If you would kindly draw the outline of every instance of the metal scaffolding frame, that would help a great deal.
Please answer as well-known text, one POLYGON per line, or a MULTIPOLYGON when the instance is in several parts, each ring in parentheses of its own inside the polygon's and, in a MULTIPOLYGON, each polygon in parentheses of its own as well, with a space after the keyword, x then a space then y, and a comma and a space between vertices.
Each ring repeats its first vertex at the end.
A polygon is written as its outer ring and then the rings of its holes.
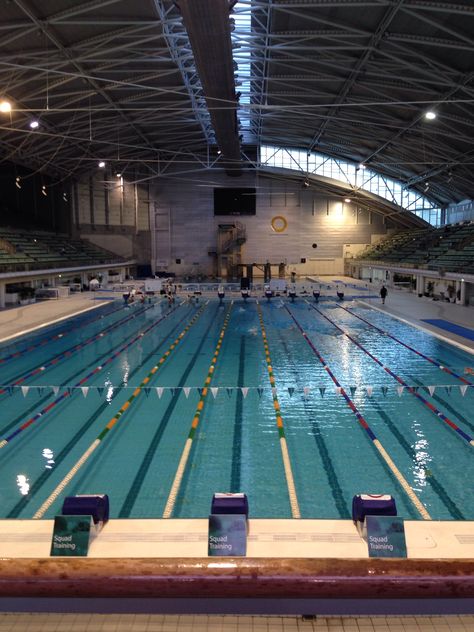
MULTIPOLYGON (((472 166, 474 157, 472 104, 474 100, 474 4, 469 0, 241 0, 229 2, 230 19, 234 21, 232 41, 243 157, 247 169, 257 168, 255 148, 265 144, 324 154, 335 160, 364 164, 367 168, 425 197, 437 208, 474 197, 472 166), (438 115, 433 121, 425 118, 427 109, 438 115)), ((0 6, 0 97, 13 103, 11 113, 0 113, 0 159, 49 174, 58 181, 95 170, 99 158, 121 173, 132 166, 138 182, 159 179, 173 164, 179 171, 222 168, 204 94, 185 26, 173 0, 153 0, 132 5, 124 0, 13 0, 0 6), (29 124, 34 117, 40 126, 32 131, 29 124)), ((235 109, 235 99, 216 106, 235 109)))

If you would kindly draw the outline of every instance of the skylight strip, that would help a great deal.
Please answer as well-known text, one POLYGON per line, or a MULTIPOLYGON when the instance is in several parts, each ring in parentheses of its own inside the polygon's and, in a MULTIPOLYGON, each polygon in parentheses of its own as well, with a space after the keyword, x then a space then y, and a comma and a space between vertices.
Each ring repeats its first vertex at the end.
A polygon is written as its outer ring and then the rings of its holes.
POLYGON ((402 182, 391 179, 367 168, 361 169, 353 163, 349 163, 320 153, 312 152, 307 153, 306 165, 301 166, 300 153, 307 150, 265 145, 261 145, 260 150, 260 159, 261 165, 288 169, 313 175, 319 175, 340 181, 345 185, 349 184, 356 189, 368 191, 393 203, 421 217, 433 225, 440 225, 441 209, 431 200, 415 190, 407 190, 402 182), (341 180, 342 173, 345 180, 341 180))
MULTIPOLYGON (((232 18, 235 24, 235 28, 231 34, 233 46, 233 59, 237 67, 235 71, 236 91, 239 96, 239 105, 249 105, 251 101, 251 72, 252 52, 251 41, 252 37, 251 26, 252 10, 251 3, 243 1, 239 1, 233 6, 232 18)), ((251 126, 252 122, 249 109, 245 108, 239 107, 237 113, 243 142, 248 143, 252 142, 252 135, 251 126)))

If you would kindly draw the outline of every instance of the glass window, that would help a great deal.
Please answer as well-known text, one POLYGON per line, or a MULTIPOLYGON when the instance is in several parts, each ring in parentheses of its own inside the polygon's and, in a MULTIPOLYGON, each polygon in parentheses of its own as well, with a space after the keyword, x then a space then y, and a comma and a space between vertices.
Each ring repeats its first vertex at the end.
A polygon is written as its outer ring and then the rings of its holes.
POLYGON ((433 202, 417 192, 405 189, 402 183, 383 176, 369 169, 359 169, 356 164, 334 159, 319 153, 311 152, 301 149, 282 148, 273 146, 262 145, 260 148, 261 164, 305 172, 330 178, 370 192, 415 213, 433 225, 440 225, 441 219, 441 211, 433 202))

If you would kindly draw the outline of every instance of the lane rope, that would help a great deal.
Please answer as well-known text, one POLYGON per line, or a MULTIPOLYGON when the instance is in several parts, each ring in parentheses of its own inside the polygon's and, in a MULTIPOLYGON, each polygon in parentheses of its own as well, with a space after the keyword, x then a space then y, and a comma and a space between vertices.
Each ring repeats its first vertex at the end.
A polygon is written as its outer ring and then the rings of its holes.
POLYGON ((270 383, 272 391, 273 403, 278 431, 279 439, 288 491, 292 516, 294 518, 301 518, 301 516, 291 464, 280 406, 277 395, 277 392, 273 370, 261 307, 257 300, 257 308, 265 353, 265 359, 270 383))
POLYGON ((119 410, 110 420, 98 436, 92 443, 50 495, 40 507, 33 516, 33 519, 41 519, 49 508, 51 506, 84 464, 101 444, 104 439, 140 394, 142 393, 143 389, 164 363, 179 344, 189 330, 199 319, 208 303, 208 300, 197 312, 173 342, 157 363, 142 381, 135 389, 132 394, 124 403, 119 410))
POLYGON ((285 308, 308 344, 318 358, 323 367, 337 388, 339 393, 345 400, 347 404, 354 414, 362 427, 398 482, 420 514, 425 520, 431 520, 431 517, 426 508, 421 502, 411 487, 376 436, 365 419, 339 382, 318 350, 308 336, 301 325, 286 305, 285 308))
POLYGON ((114 314, 116 312, 122 310, 122 307, 110 311, 105 314, 100 314, 89 320, 76 326, 71 328, 64 332, 57 333, 51 337, 46 338, 36 343, 30 345, 24 349, 11 353, 4 357, 0 358, 0 364, 4 364, 10 360, 18 358, 24 354, 47 344, 53 342, 62 338, 77 330, 87 326, 96 321, 114 314))
POLYGON ((40 419, 61 402, 73 394, 73 389, 77 389, 83 386, 91 378, 102 370, 122 353, 165 319, 179 307, 178 305, 133 338, 126 344, 120 348, 105 360, 102 364, 97 366, 90 372, 70 388, 68 388, 45 407, 18 427, 15 431, 0 441, 0 449, 4 448, 10 441, 34 423, 40 419))
POLYGON ((230 318, 231 311, 233 306, 232 300, 226 315, 224 321, 204 384, 201 395, 196 408, 190 430, 181 456, 163 513, 163 519, 171 518, 180 488, 195 435, 204 407, 217 361, 221 348, 223 340, 230 318))
POLYGON ((453 376, 466 384, 474 387, 474 383, 448 368, 443 365, 434 359, 426 355, 402 341, 388 332, 382 329, 350 310, 338 304, 336 306, 369 325, 371 327, 390 338, 419 356, 438 367, 441 370, 453 376))
MULTIPOLYGON (((12 382, 11 386, 15 387, 20 385, 30 378, 42 373, 51 367, 56 365, 62 360, 69 358, 75 353, 80 350, 96 341, 123 325, 127 322, 142 314, 149 309, 154 308, 149 306, 114 323, 106 327, 101 331, 82 342, 53 357, 51 360, 46 362, 41 366, 34 369, 12 382)), ((7 390, 0 388, 0 395, 8 394, 7 390)))
POLYGON ((387 373, 428 408, 436 417, 444 422, 452 429, 465 441, 472 446, 474 446, 474 439, 464 431, 454 422, 450 419, 435 406, 418 393, 414 388, 410 386, 399 376, 392 371, 389 367, 384 365, 379 359, 354 338, 340 327, 320 310, 306 301, 312 308, 330 323, 339 331, 347 337, 347 338, 367 355, 387 373))

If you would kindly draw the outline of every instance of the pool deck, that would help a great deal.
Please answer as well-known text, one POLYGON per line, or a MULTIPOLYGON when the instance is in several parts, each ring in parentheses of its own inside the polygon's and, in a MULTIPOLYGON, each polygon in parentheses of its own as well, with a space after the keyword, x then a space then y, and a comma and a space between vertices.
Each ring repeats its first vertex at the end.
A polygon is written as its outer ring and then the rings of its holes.
MULTIPOLYGON (((87 558, 49 558, 52 521, 0 521, 0 601, 13 604, 13 598, 138 598, 158 600, 165 598, 187 599, 196 597, 210 599, 309 599, 316 605, 322 600, 327 611, 336 600, 350 599, 419 601, 418 611, 423 612, 423 602, 447 599, 474 604, 474 522, 406 521, 408 559, 376 559, 368 557, 366 542, 360 537, 351 521, 309 520, 250 520, 247 558, 207 558, 207 520, 111 520, 93 541, 87 558)), ((423 323, 423 319, 441 319, 472 329, 474 318, 474 310, 460 305, 436 302, 397 290, 390 291, 385 305, 378 299, 359 300, 396 317, 409 322, 474 353, 474 341, 423 323)), ((0 339, 4 340, 100 305, 91 293, 0 311, 0 339)), ((345 295, 378 294, 378 286, 364 289, 351 279, 343 279, 357 287, 346 289, 345 295)))
MULTIPOLYGON (((440 319, 470 329, 474 334, 474 308, 457 304, 433 300, 426 297, 419 298, 415 292, 411 293, 404 290, 388 288, 389 292, 384 306, 378 294, 381 284, 355 280, 348 277, 338 277, 339 280, 351 285, 343 290, 348 301, 354 293, 358 296, 356 300, 362 304, 368 305, 372 308, 388 314, 443 339, 453 343, 467 351, 474 353, 474 341, 467 338, 439 328, 424 321, 428 319, 440 319), (370 297, 376 296, 376 298, 363 298, 365 293, 370 297)), ((328 283, 335 286, 333 277, 317 277, 314 282, 321 280, 323 287, 321 296, 334 296, 334 291, 326 289, 328 283)))
POLYGON ((92 292, 73 294, 66 298, 38 302, 24 306, 12 307, 0 310, 0 342, 28 333, 78 314, 94 309, 103 304, 104 300, 98 299, 96 294, 92 292))
MULTIPOLYGON (((369 559, 367 542, 359 533, 351 520, 275 519, 260 519, 250 518, 248 524, 247 553, 250 558, 301 559, 310 558, 369 559)), ((131 559, 162 558, 202 558, 208 555, 208 519, 112 519, 90 541, 89 558, 102 559, 115 558, 122 555, 131 559)), ((404 524, 408 557, 427 560, 471 559, 474 541, 474 521, 434 521, 406 520, 404 524)), ((49 557, 54 520, 36 520, 6 519, 1 521, 0 558, 11 557, 18 559, 34 557, 49 557)))
POLYGON ((278 600, 307 600, 305 607, 314 612, 341 612, 345 600, 397 601, 398 612, 403 612, 404 600, 410 612, 416 598, 416 613, 433 612, 433 599, 449 609, 440 612, 466 612, 466 604, 474 609, 474 522, 405 521, 408 558, 368 558, 367 542, 361 538, 351 520, 249 520, 248 549, 246 557, 207 557, 207 519, 150 520, 111 520, 91 542, 88 557, 49 557, 53 520, 4 520, 0 525, 0 611, 4 602, 10 607, 28 597, 38 601, 56 598, 69 601, 69 609, 74 612, 74 599, 138 599, 156 601, 181 598, 185 612, 187 599, 201 598, 219 600, 266 599, 273 603, 274 612, 278 612, 278 600), (453 600, 460 600, 460 611, 453 605, 453 600))
POLYGON ((437 327, 425 321, 436 319, 443 320, 468 329, 474 333, 474 308, 438 301, 434 301, 426 297, 418 298, 416 294, 408 294, 400 290, 395 290, 386 298, 386 304, 382 305, 380 299, 361 300, 361 302, 406 322, 414 326, 425 330, 439 338, 443 339, 455 344, 465 350, 474 353, 474 340, 437 327))

